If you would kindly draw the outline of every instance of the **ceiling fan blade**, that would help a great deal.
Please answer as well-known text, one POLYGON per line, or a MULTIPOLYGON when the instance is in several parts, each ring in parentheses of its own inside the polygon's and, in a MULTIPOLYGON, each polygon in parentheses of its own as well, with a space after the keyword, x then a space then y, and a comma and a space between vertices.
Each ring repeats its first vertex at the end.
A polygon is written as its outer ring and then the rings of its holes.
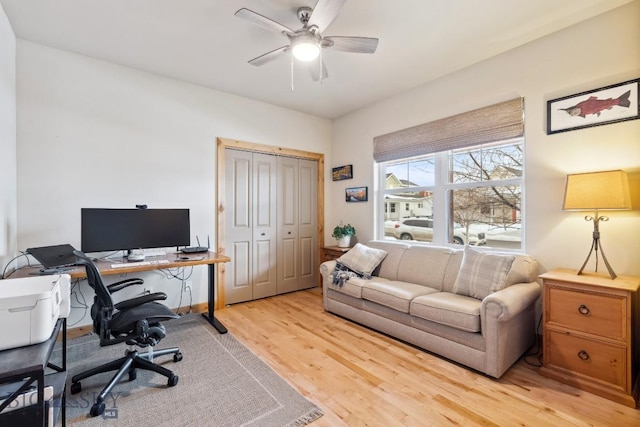
POLYGON ((272 61, 278 58, 278 57, 289 49, 289 45, 283 46, 279 48, 264 54, 248 61, 249 64, 256 66, 260 66, 264 64, 272 61))
POLYGON ((366 37, 353 37, 331 36, 329 37, 324 37, 322 41, 322 47, 334 50, 357 53, 367 53, 371 54, 375 52, 378 45, 379 39, 366 37))
POLYGON ((318 0, 318 1, 310 17, 307 25, 310 26, 314 25, 318 27, 320 34, 334 21, 346 0, 318 0))
MULTIPOLYGON (((313 80, 313 81, 317 81, 321 79, 320 72, 320 66, 319 62, 320 60, 319 58, 315 60, 307 63, 307 67, 313 80)), ((328 76, 328 72, 323 61, 321 65, 322 69, 322 79, 326 79, 328 76)))
POLYGON ((248 20, 270 31, 275 31, 281 33, 289 34, 289 33, 293 35, 294 31, 287 27, 262 15, 255 12, 246 8, 242 8, 235 12, 235 16, 248 20))

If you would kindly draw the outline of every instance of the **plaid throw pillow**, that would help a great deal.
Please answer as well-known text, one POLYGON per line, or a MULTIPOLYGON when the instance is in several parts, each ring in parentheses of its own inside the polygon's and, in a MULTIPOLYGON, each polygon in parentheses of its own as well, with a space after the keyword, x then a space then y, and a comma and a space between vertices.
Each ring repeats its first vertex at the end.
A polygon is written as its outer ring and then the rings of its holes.
POLYGON ((359 243, 357 243, 353 248, 336 260, 339 263, 360 274, 366 279, 370 279, 373 271, 387 255, 386 251, 379 249, 371 248, 359 243))
POLYGON ((460 270, 457 277, 452 291, 457 294, 468 296, 481 300, 490 294, 504 288, 507 276, 510 270, 515 257, 506 255, 490 254, 484 253, 466 246, 460 270))

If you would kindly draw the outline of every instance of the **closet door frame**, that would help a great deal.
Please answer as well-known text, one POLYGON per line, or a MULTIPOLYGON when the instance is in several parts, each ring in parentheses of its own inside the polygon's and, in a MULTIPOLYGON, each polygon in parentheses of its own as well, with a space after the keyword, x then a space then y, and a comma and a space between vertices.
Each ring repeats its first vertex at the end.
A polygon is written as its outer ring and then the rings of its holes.
MULTIPOLYGON (((217 169, 216 173, 217 179, 216 204, 217 208, 216 217, 216 253, 221 254, 226 254, 225 239, 225 208, 226 204, 225 195, 226 184, 225 173, 226 168, 225 149, 230 148, 253 152, 313 160, 318 162, 317 181, 317 249, 318 267, 320 263, 320 249, 324 244, 324 154, 241 141, 224 138, 217 138, 217 169)), ((215 309, 222 309, 225 305, 225 279, 226 265, 222 263, 217 266, 215 309)))

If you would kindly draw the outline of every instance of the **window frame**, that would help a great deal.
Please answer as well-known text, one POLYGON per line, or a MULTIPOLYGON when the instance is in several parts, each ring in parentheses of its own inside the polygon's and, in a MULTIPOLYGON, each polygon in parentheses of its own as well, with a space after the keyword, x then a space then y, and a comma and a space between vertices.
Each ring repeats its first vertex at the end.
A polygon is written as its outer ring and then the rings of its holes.
POLYGON ((385 239, 384 227, 385 219, 385 195, 406 192, 406 187, 400 188, 386 189, 386 166, 433 156, 435 169, 434 180, 434 185, 409 187, 412 192, 424 191, 433 192, 433 239, 432 244, 442 246, 460 247, 448 241, 447 235, 454 230, 448 225, 454 223, 454 218, 449 218, 450 198, 454 190, 485 187, 520 186, 520 248, 501 248, 486 246, 482 246, 483 250, 505 252, 524 253, 526 234, 525 204, 526 200, 525 176, 526 172, 526 147, 524 135, 490 143, 481 143, 465 147, 465 150, 472 150, 483 145, 504 145, 518 143, 522 145, 522 176, 503 179, 487 181, 455 183, 449 182, 449 175, 450 155, 454 150, 447 150, 424 155, 383 162, 374 162, 374 167, 377 171, 376 175, 378 180, 374 197, 377 215, 374 215, 375 226, 375 234, 377 239, 385 239))

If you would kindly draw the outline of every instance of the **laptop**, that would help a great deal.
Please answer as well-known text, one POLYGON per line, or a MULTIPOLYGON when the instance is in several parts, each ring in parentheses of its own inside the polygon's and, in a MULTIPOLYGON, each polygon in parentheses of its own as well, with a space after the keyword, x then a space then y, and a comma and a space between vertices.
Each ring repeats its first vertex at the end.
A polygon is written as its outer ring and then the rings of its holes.
POLYGON ((62 245, 47 246, 43 247, 29 248, 25 251, 34 257, 37 261, 41 263, 45 269, 57 269, 74 266, 77 264, 77 258, 74 252, 75 248, 69 244, 60 244, 62 245))

